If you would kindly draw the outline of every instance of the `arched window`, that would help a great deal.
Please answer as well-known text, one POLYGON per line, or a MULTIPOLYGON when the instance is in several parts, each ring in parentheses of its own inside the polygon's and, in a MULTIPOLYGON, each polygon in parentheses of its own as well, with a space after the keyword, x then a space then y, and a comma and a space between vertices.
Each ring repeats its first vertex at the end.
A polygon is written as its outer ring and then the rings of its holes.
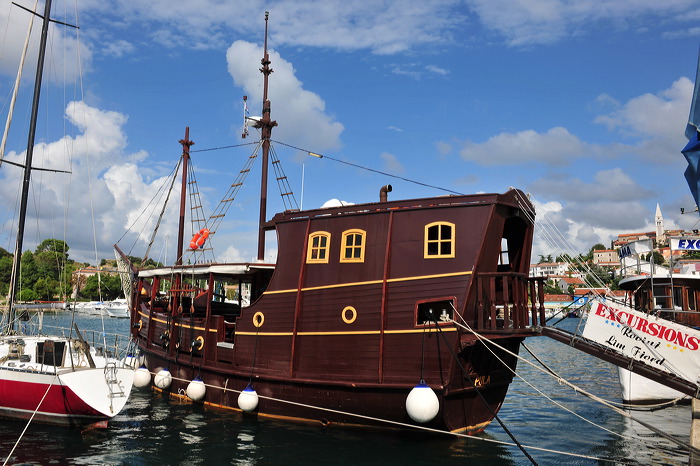
POLYGON ((365 246, 365 237, 366 233, 364 230, 354 229, 343 232, 340 255, 340 262, 364 262, 365 246))
POLYGON ((331 234, 327 232, 319 231, 310 234, 307 253, 307 263, 328 263, 331 234))
POLYGON ((451 258, 455 257, 455 224, 447 222, 435 222, 425 226, 424 254, 424 258, 451 258))

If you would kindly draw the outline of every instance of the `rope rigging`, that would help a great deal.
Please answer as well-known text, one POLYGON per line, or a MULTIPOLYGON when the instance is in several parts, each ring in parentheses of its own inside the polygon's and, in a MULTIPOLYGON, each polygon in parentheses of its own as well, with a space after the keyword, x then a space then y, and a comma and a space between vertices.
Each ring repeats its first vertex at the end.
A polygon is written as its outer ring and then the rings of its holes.
MULTIPOLYGON (((528 364, 532 367, 554 378, 560 383, 568 386, 577 392, 611 409, 617 413, 636 422, 688 451, 696 454, 700 454, 700 450, 687 443, 680 440, 640 420, 635 418, 623 410, 601 398, 579 387, 557 375, 550 369, 537 366, 533 363, 493 341, 485 338, 474 330, 465 322, 459 323, 453 320, 451 322, 472 334, 487 347, 490 345, 528 364)), ((495 357, 499 357, 489 349, 495 357)))
MULTIPOLYGON (((476 386, 475 382, 470 375, 445 337, 432 309, 429 309, 428 313, 430 321, 434 323, 439 335, 440 335, 453 358, 454 362, 459 368, 466 380, 470 383, 474 390, 482 401, 487 409, 500 426, 532 464, 536 465, 537 463, 527 451, 524 447, 515 437, 512 433, 505 425, 495 411, 491 407, 479 388, 476 386)), ((499 359, 507 368, 508 366, 499 359)))

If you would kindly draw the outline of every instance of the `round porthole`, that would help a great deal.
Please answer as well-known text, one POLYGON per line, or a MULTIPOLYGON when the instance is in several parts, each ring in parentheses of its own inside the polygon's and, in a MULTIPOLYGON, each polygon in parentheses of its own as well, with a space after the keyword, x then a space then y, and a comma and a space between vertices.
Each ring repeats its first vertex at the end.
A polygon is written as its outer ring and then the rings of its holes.
POLYGON ((264 314, 261 312, 256 312, 253 317, 253 324, 254 326, 259 328, 260 327, 264 324, 264 314))
POLYGON ((350 324, 352 323, 356 320, 357 316, 357 311, 352 306, 348 306, 343 309, 343 310, 341 314, 342 319, 346 324, 350 324))

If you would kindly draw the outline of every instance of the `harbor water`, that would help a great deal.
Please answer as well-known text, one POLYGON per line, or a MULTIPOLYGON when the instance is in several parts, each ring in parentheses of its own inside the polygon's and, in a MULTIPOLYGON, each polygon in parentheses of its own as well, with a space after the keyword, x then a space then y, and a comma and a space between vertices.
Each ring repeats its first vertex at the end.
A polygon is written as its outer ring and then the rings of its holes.
MULTIPOLYGON (((6 464, 80 464, 187 465, 200 464, 265 465, 272 464, 335 465, 380 464, 443 465, 462 464, 499 465, 550 464, 688 464, 688 454, 675 444, 527 364, 520 360, 517 374, 499 414, 500 423, 494 420, 484 433, 471 438, 421 431, 380 431, 285 423, 172 399, 147 389, 134 389, 127 407, 104 428, 69 428, 31 423, 22 435, 26 421, 0 420, 0 451, 6 464), (528 454, 516 445, 503 426, 528 454)), ((617 370, 611 365, 545 337, 536 337, 524 341, 528 348, 562 378, 603 399, 616 403, 620 402, 617 370)), ((631 411, 631 415, 687 443, 691 424, 691 407, 685 404, 650 412, 631 411)), ((81 330, 95 329, 107 333, 128 333, 128 320, 81 316, 76 322, 81 330)), ((44 325, 68 326, 70 319, 66 314, 46 314, 44 325)), ((557 326, 570 330, 578 323, 578 319, 567 319, 557 326)), ((526 360, 538 364, 524 348, 520 355, 526 360)))

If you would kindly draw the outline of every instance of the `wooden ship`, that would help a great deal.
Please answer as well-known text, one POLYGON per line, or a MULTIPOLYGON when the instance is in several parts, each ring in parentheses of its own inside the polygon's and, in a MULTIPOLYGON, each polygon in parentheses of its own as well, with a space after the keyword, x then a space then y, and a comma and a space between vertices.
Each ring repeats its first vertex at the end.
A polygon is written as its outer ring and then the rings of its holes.
MULTIPOLYGON (((409 424, 471 434, 482 431, 497 415, 513 378, 520 343, 544 325, 543 280, 528 277, 535 211, 527 196, 515 188, 501 194, 452 195, 408 200, 389 200, 390 186, 381 187, 378 202, 305 210, 286 210, 266 219, 267 167, 273 126, 267 94, 270 61, 267 51, 267 16, 265 33, 263 117, 255 122, 261 131, 262 169, 258 261, 247 263, 183 263, 182 256, 201 248, 213 230, 199 229, 187 248, 184 230, 186 182, 182 183, 178 260, 173 266, 135 270, 130 307, 132 334, 138 345, 143 366, 134 375, 137 386, 151 383, 174 396, 188 397, 212 406, 235 409, 249 415, 336 425, 394 427, 409 424), (276 233, 278 249, 276 263, 264 263, 265 235, 269 230, 276 233)), ((191 143, 188 128, 181 143, 183 173, 187 172, 191 143)))

